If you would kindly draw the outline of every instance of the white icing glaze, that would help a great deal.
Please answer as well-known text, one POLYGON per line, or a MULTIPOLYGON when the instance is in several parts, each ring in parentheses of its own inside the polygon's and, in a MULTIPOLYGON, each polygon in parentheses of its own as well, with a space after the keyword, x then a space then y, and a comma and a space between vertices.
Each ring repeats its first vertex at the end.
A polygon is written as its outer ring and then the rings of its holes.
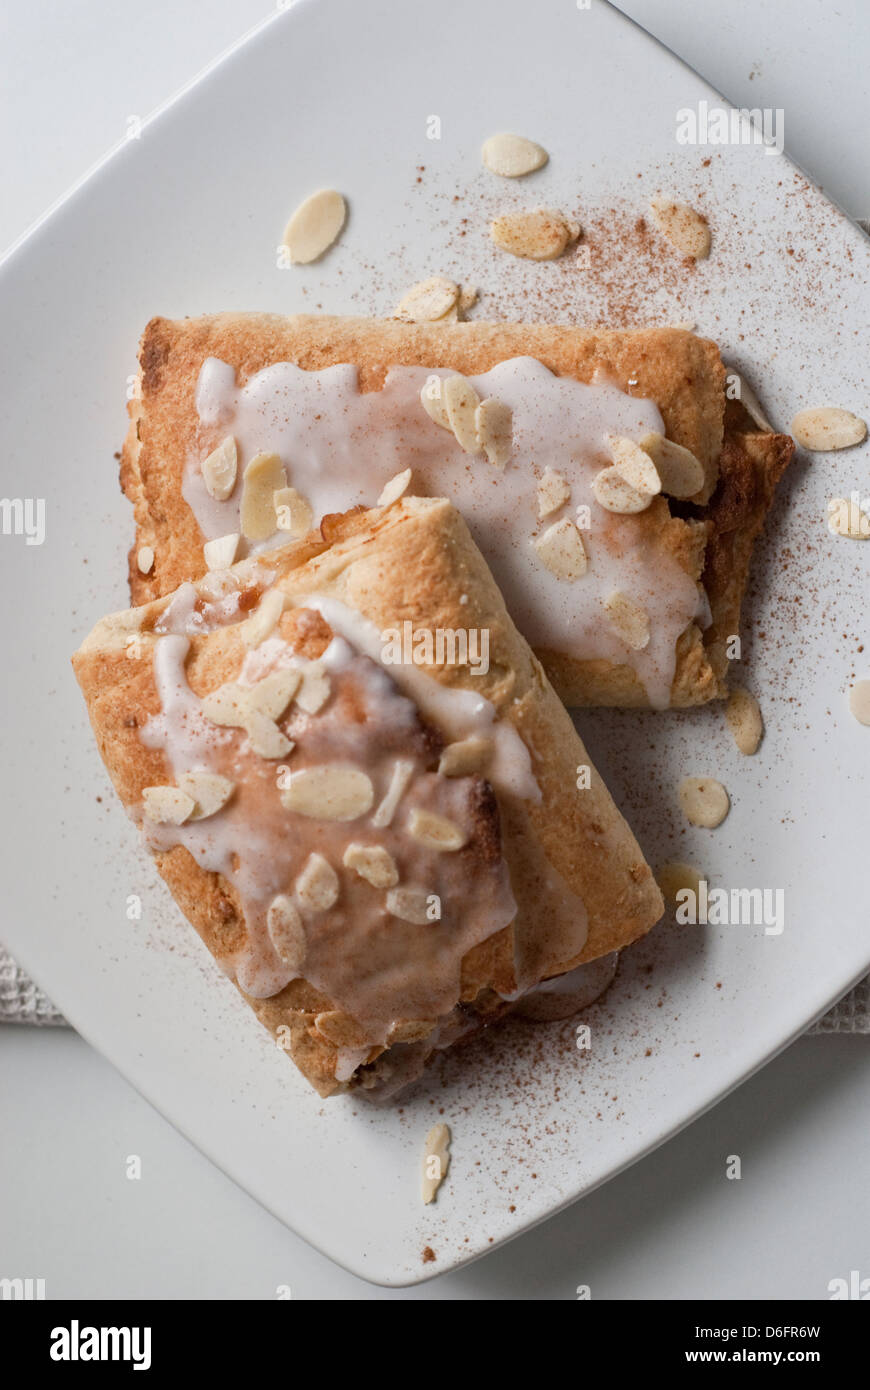
POLYGON ((153 669, 162 710, 140 731, 144 746, 163 751, 174 779, 189 771, 216 772, 234 782, 233 796, 218 814, 178 826, 142 823, 149 845, 160 852, 182 844, 205 871, 221 874, 234 888, 247 928, 224 965, 244 990, 258 999, 274 995, 297 975, 276 954, 267 926, 268 907, 277 894, 293 894, 295 882, 313 852, 324 856, 339 876, 340 892, 334 907, 314 912, 296 900, 304 922, 307 954, 300 974, 361 1025, 366 1045, 342 1049, 339 1064, 343 1074, 363 1060, 369 1045, 383 1043, 391 1023, 398 1019, 437 1019, 449 1013, 458 999, 461 960, 470 949, 507 925, 517 913, 506 864, 491 836, 493 824, 481 778, 447 778, 430 770, 438 761, 413 702, 401 694, 387 672, 337 634, 314 664, 299 655, 277 634, 246 655, 237 682, 250 687, 284 666, 326 670, 330 683, 330 697, 314 715, 292 704, 278 723, 296 745, 284 764, 255 755, 243 730, 216 726, 206 718, 185 672, 192 608, 189 592, 165 609, 162 625, 176 628, 157 637, 153 669), (387 789, 397 757, 413 763, 413 774, 390 827, 374 829, 370 813, 345 823, 291 813, 280 801, 280 783, 302 769, 338 763, 363 769, 373 781, 376 805, 387 789), (420 926, 402 921, 386 912, 385 895, 342 864, 350 840, 385 847, 398 865, 401 884, 440 899, 440 918, 420 926), (467 834, 470 852, 438 853, 412 838, 406 826, 414 808, 446 816, 467 834))
MULTIPOLYGON (((221 436, 232 433, 239 447, 240 473, 259 450, 279 453, 290 483, 311 502, 316 520, 359 503, 373 506, 384 484, 405 467, 413 468, 412 492, 449 498, 459 507, 496 577, 515 622, 533 646, 633 666, 654 706, 667 706, 674 671, 676 641, 691 620, 704 612, 697 586, 661 547, 650 545, 636 519, 606 512, 592 497, 591 480, 609 462, 607 435, 618 434, 637 439, 649 431, 664 431, 660 415, 653 402, 631 397, 602 379, 590 385, 556 375, 528 356, 500 363, 487 373, 470 378, 481 398, 496 397, 513 411, 513 451, 505 469, 494 468, 483 455, 468 456, 449 433, 430 420, 419 401, 420 390, 430 376, 451 376, 450 369, 392 367, 381 391, 359 392, 355 366, 341 365, 310 373, 288 363, 273 364, 238 387, 232 367, 214 358, 205 360, 197 385, 196 406, 203 428, 202 452, 188 460, 182 490, 207 540, 239 529, 240 480, 228 500, 216 503, 205 488, 199 465, 221 436), (589 507, 590 526, 582 533, 589 561, 586 575, 572 583, 557 579, 541 563, 531 541, 563 517, 575 518, 577 507, 589 507), (610 629, 602 604, 615 590, 629 595, 650 613, 653 633, 646 649, 633 651, 610 629), (562 473, 571 485, 570 499, 540 522, 537 517, 536 489, 548 466, 562 473)), ((280 533, 252 551, 287 539, 280 533)))

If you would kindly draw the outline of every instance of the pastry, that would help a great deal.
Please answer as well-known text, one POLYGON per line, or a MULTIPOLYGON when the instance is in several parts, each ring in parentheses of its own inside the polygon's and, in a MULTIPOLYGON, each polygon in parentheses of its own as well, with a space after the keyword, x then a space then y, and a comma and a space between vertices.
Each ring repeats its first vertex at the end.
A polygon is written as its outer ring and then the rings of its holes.
POLYGON ((253 1009, 322 1096, 352 1088, 389 1091, 435 1052, 509 1009, 543 981, 610 954, 645 933, 661 915, 662 899, 640 849, 594 768, 564 709, 510 616, 459 512, 447 500, 402 497, 377 509, 326 516, 319 531, 181 585, 175 592, 101 621, 73 658, 100 750, 118 794, 142 833, 178 903, 253 1009))
POLYGON ((448 496, 465 516, 516 621, 566 703, 666 707, 698 704, 727 694, 728 639, 739 631, 740 606, 753 542, 793 448, 789 437, 759 431, 740 410, 726 412, 726 374, 715 345, 679 328, 613 332, 542 325, 379 321, 344 318, 228 314, 186 321, 152 320, 142 338, 139 379, 122 460, 122 483, 135 508, 138 538, 131 554, 131 588, 136 602, 168 592, 206 570, 205 541, 223 564, 226 550, 249 555, 303 534, 325 514, 376 502, 386 481, 409 468, 412 493, 448 496))

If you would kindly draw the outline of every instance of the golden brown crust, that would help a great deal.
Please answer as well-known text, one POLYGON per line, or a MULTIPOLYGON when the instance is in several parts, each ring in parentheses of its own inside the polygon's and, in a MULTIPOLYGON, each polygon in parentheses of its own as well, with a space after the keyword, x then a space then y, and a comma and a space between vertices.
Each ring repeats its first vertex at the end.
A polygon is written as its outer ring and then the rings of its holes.
MULTIPOLYGON (((488 629, 491 669, 478 677, 462 666, 432 668, 431 676, 443 685, 473 690, 494 703, 500 719, 513 724, 532 753, 534 772, 543 795, 539 804, 499 794, 502 845, 519 911, 513 923, 466 954, 462 964, 461 998, 482 1012, 501 1009, 499 996, 517 989, 516 965, 527 980, 544 978, 619 948, 647 931, 662 913, 661 897, 642 853, 593 767, 589 789, 577 790, 577 767, 591 763, 570 719, 508 615, 494 581, 458 513, 444 500, 407 499, 391 508, 327 519, 330 540, 311 538, 265 556, 258 562, 277 573, 276 585, 294 599, 315 593, 339 599, 385 631, 407 618, 419 627, 488 629), (583 944, 577 933, 575 894, 584 899, 589 932, 583 944)), ((100 622, 73 660, 102 756, 127 810, 139 807, 143 787, 171 780, 163 754, 144 748, 139 731, 159 707, 152 668, 153 626, 168 599, 100 622)), ((158 856, 158 866, 178 902, 218 961, 230 958, 245 928, 243 913, 231 886, 220 875, 205 873, 185 849, 177 847, 158 856)), ((344 1087, 335 1081, 336 1048, 313 1027, 314 1017, 333 1005, 302 979, 268 1000, 247 1000, 322 1095, 344 1087)), ((236 674, 241 656, 240 634, 230 626, 192 639, 186 674, 193 689, 202 695, 236 674)))

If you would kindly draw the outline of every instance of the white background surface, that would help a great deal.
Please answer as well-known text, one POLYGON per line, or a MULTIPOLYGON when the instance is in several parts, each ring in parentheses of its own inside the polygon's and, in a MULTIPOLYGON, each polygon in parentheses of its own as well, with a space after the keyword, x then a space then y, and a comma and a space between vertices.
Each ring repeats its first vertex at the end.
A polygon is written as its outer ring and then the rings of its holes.
MULTIPOLYGON (((345 1274, 297 1240, 195 1152, 82 1041, 68 1032, 0 1029, 0 1276, 45 1277, 50 1296, 273 1297, 278 1284, 290 1284, 295 1298, 574 1298, 577 1284, 590 1284, 593 1298, 694 1297, 825 1298, 829 1280, 857 1268, 870 1274, 867 1191, 870 1040, 858 1038, 805 1038, 732 1097, 664 1148, 563 1215, 480 1263, 409 1293, 385 1293, 345 1274), (135 1152, 144 1162, 141 1182, 126 1181, 124 1159, 135 1152), (743 1179, 726 1181, 727 1155, 742 1156, 743 1179)), ((49 0, 4 7, 1 20, 0 159, 5 197, 0 204, 0 247, 10 244, 110 146, 123 136, 129 115, 145 116, 267 12, 258 0, 133 4, 128 0, 90 0, 76 7, 49 0)), ((855 0, 820 7, 812 0, 731 0, 727 7, 700 0, 633 0, 621 7, 675 50, 737 104, 784 107, 787 151, 855 217, 870 214, 870 151, 866 139, 870 6, 855 0)))

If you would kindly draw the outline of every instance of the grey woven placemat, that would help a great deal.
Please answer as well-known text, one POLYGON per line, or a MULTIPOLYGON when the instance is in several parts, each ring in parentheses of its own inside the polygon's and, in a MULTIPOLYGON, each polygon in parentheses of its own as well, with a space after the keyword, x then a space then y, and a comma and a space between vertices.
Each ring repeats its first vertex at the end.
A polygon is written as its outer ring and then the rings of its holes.
MULTIPOLYGON (((17 964, 0 944, 0 1022, 6 1022, 53 1026, 66 1026, 65 1020, 48 998, 17 964)), ((809 1031, 813 1033, 870 1033, 870 976, 841 1000, 809 1031)))

